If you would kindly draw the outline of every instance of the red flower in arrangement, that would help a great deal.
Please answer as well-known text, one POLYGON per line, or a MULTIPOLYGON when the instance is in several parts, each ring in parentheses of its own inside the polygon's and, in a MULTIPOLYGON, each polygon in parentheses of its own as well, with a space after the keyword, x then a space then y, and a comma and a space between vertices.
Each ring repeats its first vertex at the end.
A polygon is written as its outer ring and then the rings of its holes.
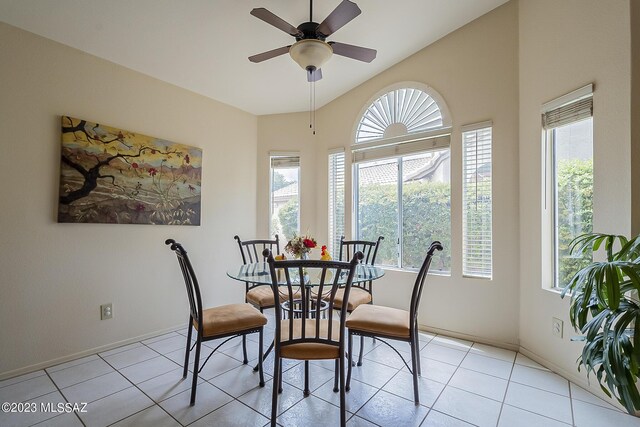
POLYGON ((186 163, 189 164, 190 162, 190 158, 188 154, 184 157, 186 163))
POLYGON ((309 236, 298 236, 294 234, 293 238, 289 241, 285 247, 285 251, 293 255, 297 258, 300 258, 309 253, 313 248, 317 247, 317 242, 313 237, 309 236))
POLYGON ((148 171, 150 175, 151 176, 155 176, 157 173, 158 172, 156 168, 149 168, 148 171))
POLYGON ((134 163, 131 164, 131 166, 135 169, 136 169, 140 166, 138 164, 134 162, 134 163))
POLYGON ((141 212, 145 211, 145 206, 143 204, 139 203, 138 203, 135 208, 137 212, 141 212))

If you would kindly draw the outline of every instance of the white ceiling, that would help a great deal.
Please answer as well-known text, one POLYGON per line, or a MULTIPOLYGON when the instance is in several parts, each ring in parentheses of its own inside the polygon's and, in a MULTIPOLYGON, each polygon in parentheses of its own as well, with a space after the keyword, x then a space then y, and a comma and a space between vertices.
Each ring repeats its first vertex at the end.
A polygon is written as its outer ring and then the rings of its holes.
MULTIPOLYGON (((247 56, 291 44, 295 41, 291 36, 248 14, 254 7, 264 7, 295 26, 309 20, 309 1, 302 0, 0 0, 0 20, 132 69, 258 115, 302 111, 309 109, 309 88, 305 73, 287 54, 258 64, 249 63, 247 56)), ((449 33, 507 1, 500 0, 355 0, 363 13, 331 36, 330 40, 377 49, 377 59, 368 64, 335 55, 323 68, 323 78, 316 86, 318 108, 449 33)), ((320 22, 339 4, 341 0, 315 0, 314 5, 314 21, 320 22)))

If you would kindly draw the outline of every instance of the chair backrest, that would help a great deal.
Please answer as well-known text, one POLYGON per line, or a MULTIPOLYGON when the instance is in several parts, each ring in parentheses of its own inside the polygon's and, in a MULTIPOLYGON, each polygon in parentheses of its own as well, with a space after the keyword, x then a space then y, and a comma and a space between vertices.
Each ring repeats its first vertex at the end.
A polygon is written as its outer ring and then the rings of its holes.
POLYGON ((349 261, 355 253, 359 251, 362 252, 364 257, 362 263, 374 265, 380 243, 385 238, 380 235, 376 241, 354 240, 345 240, 345 236, 341 236, 340 244, 339 259, 342 261, 349 261))
POLYGON ((265 260, 262 254, 265 249, 269 249, 276 254, 280 254, 279 237, 276 233, 273 240, 265 239, 258 239, 242 241, 237 234, 234 238, 238 244, 244 264, 261 262, 265 260))
POLYGON ((276 323, 276 346, 280 347, 301 343, 319 343, 344 348, 344 335, 347 304, 343 304, 339 311, 339 316, 334 309, 334 301, 338 289, 344 289, 344 299, 348 298, 357 265, 363 258, 362 252, 356 252, 350 262, 314 260, 293 260, 275 261, 271 252, 267 249, 263 253, 269 265, 275 301, 283 300, 281 304, 275 304, 275 319, 284 319, 276 323), (336 315, 339 322, 339 335, 336 336, 334 321, 336 315), (282 329, 286 332, 284 336, 289 338, 283 340, 282 329), (277 277, 280 270, 280 279, 277 277))
POLYGON ((198 324, 198 333, 202 333, 203 329, 202 320, 202 300, 199 285, 196 276, 189 259, 186 251, 181 244, 172 239, 167 239, 165 242, 166 245, 170 245, 170 249, 176 253, 177 259, 185 282, 192 320, 198 324))
POLYGON ((413 288, 410 309, 410 321, 415 322, 425 281, 433 256, 436 250, 443 251, 443 246, 438 240, 431 243, 425 258, 420 269, 413 288))

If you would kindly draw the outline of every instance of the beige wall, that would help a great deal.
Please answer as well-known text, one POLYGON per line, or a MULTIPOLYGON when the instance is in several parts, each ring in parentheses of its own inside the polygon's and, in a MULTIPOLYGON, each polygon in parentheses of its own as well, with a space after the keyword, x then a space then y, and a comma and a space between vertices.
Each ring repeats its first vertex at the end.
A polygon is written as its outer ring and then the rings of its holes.
MULTIPOLYGON (((303 201, 302 223, 311 225, 310 230, 325 244, 327 240, 327 153, 330 148, 344 147, 349 156, 354 127, 360 112, 374 94, 388 86, 403 81, 421 82, 437 90, 447 103, 453 119, 452 152, 452 205, 453 271, 451 277, 430 276, 418 319, 423 326, 447 330, 486 341, 510 345, 517 345, 517 334, 518 274, 518 145, 518 53, 517 4, 512 2, 489 13, 389 69, 332 102, 318 111, 317 136, 310 136, 307 114, 260 117, 258 165, 266 165, 266 154, 269 150, 296 149, 303 151, 302 178, 302 194, 315 194, 315 201, 303 201), (493 281, 466 279, 461 276, 461 171, 460 126, 486 120, 494 120, 494 218, 495 258, 493 281)), ((374 297, 378 303, 407 308, 415 274, 401 271, 387 271, 386 276, 375 284, 374 297)), ((351 211, 351 174, 347 173, 347 212, 351 211)), ((258 200, 258 230, 264 219, 260 210, 268 201, 258 200)), ((350 216, 346 220, 348 235, 351 230, 350 216)), ((259 177, 267 176, 266 169, 259 170, 259 177)), ((257 185, 267 188, 261 179, 257 185)), ((315 90, 323 90, 320 82, 315 90)))
POLYGON ((632 196, 632 222, 631 229, 633 237, 640 234, 640 167, 636 167, 640 164, 640 2, 631 0, 630 5, 631 41, 631 68, 632 72, 631 79, 631 157, 630 162, 631 166, 632 196))
POLYGON ((189 252, 201 282, 206 305, 242 301, 242 285, 225 278, 225 268, 240 261, 232 236, 237 232, 255 234, 257 119, 252 115, 4 24, 0 23, 0 151, 0 171, 3 205, 0 217, 2 236, 0 265, 0 378, 75 354, 154 333, 186 323, 189 309, 174 255, 162 243, 170 236, 182 241, 189 252), (134 225, 58 224, 56 220, 60 156, 60 117, 66 114, 203 148, 202 227, 134 225), (99 304, 113 302, 114 319, 100 321, 99 304))
MULTIPOLYGON (((317 170, 317 139, 309 129, 309 113, 294 113, 290 114, 267 115, 258 117, 258 138, 257 171, 258 176, 257 189, 257 215, 256 220, 257 238, 268 238, 270 231, 270 167, 269 160, 271 152, 294 152, 300 154, 300 229, 302 233, 315 233, 316 211, 315 199, 317 170)), ((282 249, 285 244, 280 244, 282 249)))
POLYGON ((568 313, 569 301, 560 299, 559 294, 542 288, 551 279, 542 274, 541 258, 549 256, 539 242, 549 231, 541 227, 542 197, 542 174, 543 170, 540 113, 542 104, 589 83, 594 83, 594 231, 629 235, 631 207, 630 142, 630 69, 629 1, 575 0, 521 0, 519 27, 520 51, 520 252, 520 345, 532 355, 548 362, 556 370, 575 379, 584 377, 577 373, 575 363, 581 344, 569 340, 575 333, 569 325, 568 313), (564 339, 553 337, 551 330, 552 316, 564 320, 564 339))

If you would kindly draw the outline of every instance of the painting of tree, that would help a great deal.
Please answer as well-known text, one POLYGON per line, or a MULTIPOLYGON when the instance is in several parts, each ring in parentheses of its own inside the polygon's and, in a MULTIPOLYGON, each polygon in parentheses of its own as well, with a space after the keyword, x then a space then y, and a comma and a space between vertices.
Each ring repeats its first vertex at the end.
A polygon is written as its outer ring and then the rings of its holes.
POLYGON ((162 225, 200 225, 202 149, 62 115, 61 132, 62 136, 61 167, 58 218, 58 222, 89 223, 155 224, 162 225))

